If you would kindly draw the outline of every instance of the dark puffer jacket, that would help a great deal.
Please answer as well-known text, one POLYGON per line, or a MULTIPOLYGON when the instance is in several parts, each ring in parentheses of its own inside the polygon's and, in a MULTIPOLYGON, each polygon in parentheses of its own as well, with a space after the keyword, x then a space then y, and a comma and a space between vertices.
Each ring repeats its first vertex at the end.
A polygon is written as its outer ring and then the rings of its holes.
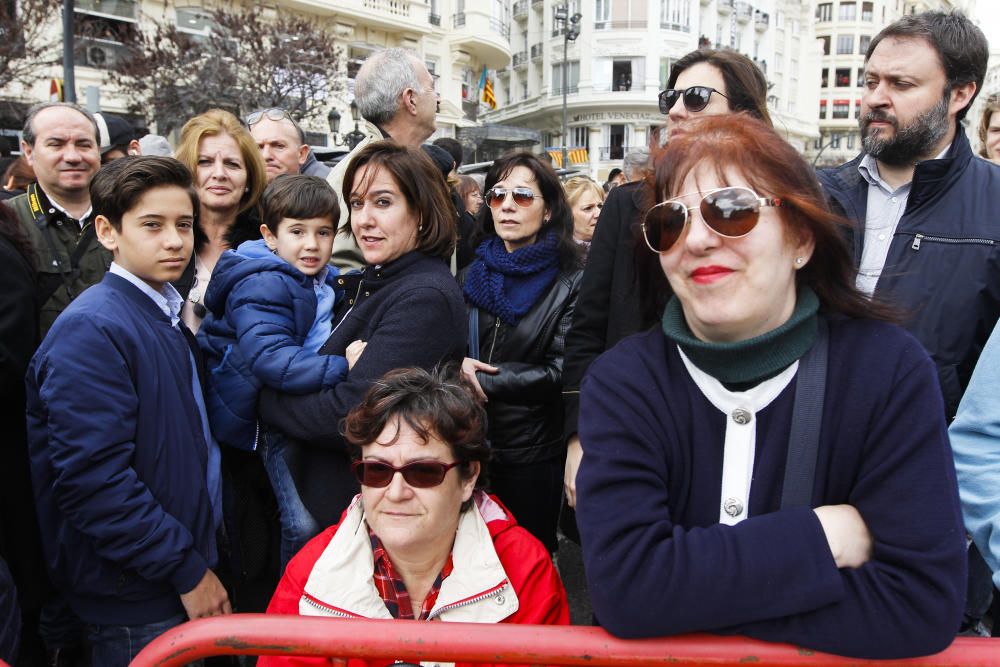
MULTIPOLYGON (((975 156, 961 127, 946 158, 923 161, 916 166, 906 207, 893 236, 883 271, 873 295, 899 308, 904 316, 903 326, 921 342, 937 366, 948 420, 953 418, 981 351, 1000 316, 1000 227, 997 223, 997 195, 1000 191, 1000 167, 975 156)), ((856 262, 861 256, 869 186, 857 170, 861 156, 843 166, 818 172, 826 194, 841 213, 858 224, 860 230, 854 235, 853 248, 856 262)))
POLYGON ((562 373, 566 334, 572 321, 582 275, 581 269, 563 269, 553 284, 521 319, 517 326, 512 326, 490 313, 476 308, 479 333, 479 359, 500 369, 496 374, 477 372, 479 383, 489 399, 486 405, 489 424, 488 434, 497 462, 509 464, 527 463, 555 458, 564 453, 562 390, 562 373))
MULTIPOLYGON (((209 311, 196 337, 204 353, 209 374, 206 403, 213 433, 219 442, 245 450, 257 449, 256 405, 259 389, 266 385, 291 394, 303 394, 334 386, 346 377, 349 368, 344 356, 320 355, 302 346, 315 320, 317 308, 314 280, 271 252, 262 240, 244 242, 238 249, 223 253, 215 268, 204 301, 209 311)), ((330 266, 324 278, 334 293, 335 302, 341 300, 343 291, 337 288, 337 271, 330 266)))

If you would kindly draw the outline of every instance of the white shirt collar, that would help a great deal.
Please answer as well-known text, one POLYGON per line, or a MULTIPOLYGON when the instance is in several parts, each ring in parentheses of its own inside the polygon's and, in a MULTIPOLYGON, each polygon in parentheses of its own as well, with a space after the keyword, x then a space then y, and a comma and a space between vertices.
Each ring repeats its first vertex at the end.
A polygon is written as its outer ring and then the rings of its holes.
MULTIPOLYGON (((879 186, 888 192, 893 192, 894 188, 890 187, 880 176, 876 159, 866 152, 862 158, 858 166, 858 171, 867 182, 871 185, 879 186)), ((944 159, 947 155, 950 149, 950 145, 947 145, 934 159, 944 159)), ((906 183, 903 187, 908 187, 911 183, 906 183)))
POLYGON ((52 207, 63 213, 67 217, 71 219, 76 220, 83 226, 84 222, 90 217, 93 211, 93 206, 89 207, 85 213, 80 218, 76 218, 71 214, 62 206, 50 196, 46 193, 47 198, 52 207))
POLYGON ((183 304, 183 299, 171 283, 165 283, 161 291, 156 291, 147 283, 113 261, 108 272, 127 280, 150 298, 170 320, 172 326, 176 327, 180 318, 180 311, 183 304))

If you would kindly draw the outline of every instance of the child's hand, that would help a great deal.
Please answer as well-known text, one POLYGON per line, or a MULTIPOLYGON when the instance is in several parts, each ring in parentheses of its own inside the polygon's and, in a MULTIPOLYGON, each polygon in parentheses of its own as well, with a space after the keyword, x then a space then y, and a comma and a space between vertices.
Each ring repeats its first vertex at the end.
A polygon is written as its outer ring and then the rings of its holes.
POLYGON ((367 345, 366 341, 356 340, 349 345, 346 349, 345 355, 349 365, 349 370, 352 369, 360 357, 367 345))

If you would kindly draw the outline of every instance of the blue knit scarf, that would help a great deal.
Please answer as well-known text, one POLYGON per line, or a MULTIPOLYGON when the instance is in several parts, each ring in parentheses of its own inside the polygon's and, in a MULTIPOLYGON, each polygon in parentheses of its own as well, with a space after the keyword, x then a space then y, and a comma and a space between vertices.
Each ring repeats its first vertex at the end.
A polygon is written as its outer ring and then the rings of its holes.
POLYGON ((464 285, 464 292, 469 302, 515 326, 556 279, 559 271, 559 259, 558 238, 555 232, 549 232, 533 244, 508 253, 502 240, 496 236, 491 236, 480 244, 476 251, 477 259, 469 268, 464 285))

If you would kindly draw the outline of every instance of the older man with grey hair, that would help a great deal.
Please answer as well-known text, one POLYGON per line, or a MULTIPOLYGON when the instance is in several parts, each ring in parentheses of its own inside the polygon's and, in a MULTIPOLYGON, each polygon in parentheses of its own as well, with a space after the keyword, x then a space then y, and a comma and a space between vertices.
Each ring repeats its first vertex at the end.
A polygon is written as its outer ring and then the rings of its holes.
MULTIPOLYGON (((423 62, 414 52, 400 48, 390 48, 371 55, 359 69, 355 82, 355 102, 361 115, 365 120, 366 137, 334 167, 327 179, 338 195, 342 213, 341 226, 347 224, 347 207, 343 197, 343 179, 348 166, 358 152, 370 142, 389 138, 404 146, 417 147, 430 137, 436 129, 435 118, 438 107, 438 98, 433 79, 423 62)), ((363 266, 364 262, 359 249, 352 235, 337 233, 331 262, 342 271, 363 266)))
POLYGON ((623 170, 626 182, 630 182, 642 179, 649 166, 650 153, 648 149, 644 148, 637 148, 628 152, 625 156, 623 162, 623 170))

